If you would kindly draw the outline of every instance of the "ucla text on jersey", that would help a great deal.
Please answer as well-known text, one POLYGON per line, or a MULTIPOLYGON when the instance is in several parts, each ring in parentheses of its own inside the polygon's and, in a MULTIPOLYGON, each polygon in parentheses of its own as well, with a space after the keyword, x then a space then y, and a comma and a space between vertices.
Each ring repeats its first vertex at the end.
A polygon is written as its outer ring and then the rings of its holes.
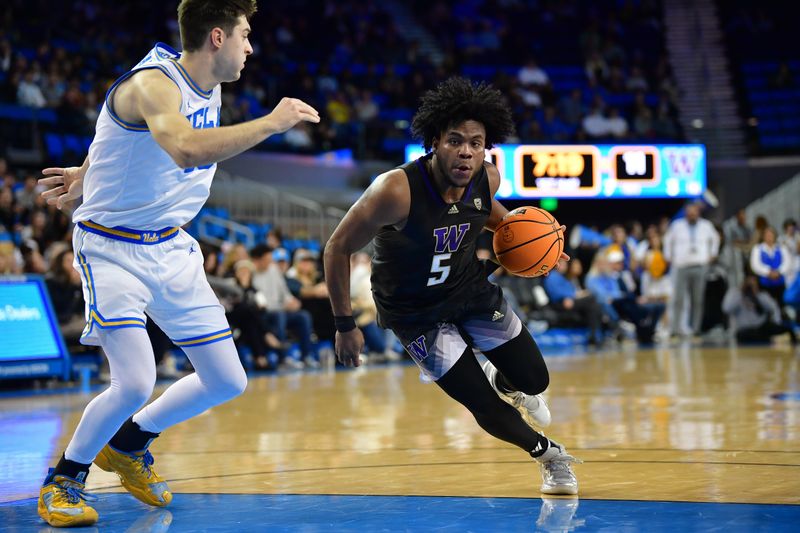
POLYGON ((220 126, 221 98, 219 85, 205 92, 192 78, 179 62, 180 54, 163 43, 157 43, 139 63, 115 82, 109 90, 97 122, 96 134, 89 151, 89 169, 84 179, 84 200, 73 216, 74 222, 89 221, 110 228, 122 226, 142 230, 181 226, 194 218, 208 197, 211 183, 216 167, 215 163, 193 168, 180 168, 174 161, 155 141, 146 124, 129 123, 114 112, 114 95, 117 87, 135 73, 148 69, 158 69, 177 86, 181 95, 180 111, 196 130, 220 126))

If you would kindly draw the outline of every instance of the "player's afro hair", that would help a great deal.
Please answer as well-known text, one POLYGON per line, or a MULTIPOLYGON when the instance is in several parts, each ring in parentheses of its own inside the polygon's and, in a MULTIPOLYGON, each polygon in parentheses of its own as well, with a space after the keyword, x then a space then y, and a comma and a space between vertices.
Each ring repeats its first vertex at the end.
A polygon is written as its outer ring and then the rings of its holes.
POLYGON ((473 120, 482 124, 486 131, 486 147, 491 148, 494 144, 502 142, 515 131, 514 125, 509 107, 501 92, 486 83, 474 83, 464 77, 451 77, 423 95, 420 106, 413 119, 411 127, 414 137, 421 140, 426 151, 430 151, 433 140, 449 128, 460 124, 468 120, 473 120))

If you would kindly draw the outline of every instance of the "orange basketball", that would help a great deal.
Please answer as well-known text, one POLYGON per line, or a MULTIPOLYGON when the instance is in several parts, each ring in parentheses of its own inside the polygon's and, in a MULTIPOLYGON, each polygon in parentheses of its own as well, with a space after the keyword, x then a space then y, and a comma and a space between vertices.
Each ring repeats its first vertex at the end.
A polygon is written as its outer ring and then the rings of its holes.
POLYGON ((564 249, 564 236, 561 226, 549 212, 539 208, 527 206, 515 209, 507 214, 496 228, 493 238, 493 248, 499 262, 509 272, 522 277, 537 277, 546 273, 556 265, 564 249))

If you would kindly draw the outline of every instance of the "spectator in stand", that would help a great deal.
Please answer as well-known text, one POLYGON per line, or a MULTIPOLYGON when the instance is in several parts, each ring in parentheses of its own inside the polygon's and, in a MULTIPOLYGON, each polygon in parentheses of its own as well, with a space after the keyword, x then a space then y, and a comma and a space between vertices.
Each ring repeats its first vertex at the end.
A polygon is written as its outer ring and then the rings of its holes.
POLYGON ((548 74, 539 66, 535 58, 530 58, 520 70, 517 75, 517 79, 522 87, 531 86, 540 91, 549 85, 550 81, 548 74))
POLYGON ((300 298, 301 283, 294 278, 287 277, 287 273, 291 267, 291 256, 285 248, 278 248, 273 251, 273 261, 278 267, 280 271, 283 275, 290 293, 296 298, 300 298))
POLYGON ((528 108, 537 108, 541 107, 543 102, 540 89, 532 85, 520 85, 518 84, 515 91, 524 106, 528 108))
POLYGON ((718 256, 720 241, 719 235, 712 224, 707 220, 700 217, 700 207, 698 203, 690 203, 685 210, 685 217, 672 222, 664 238, 664 256, 673 270, 673 296, 672 333, 676 336, 681 335, 684 322, 683 311, 688 306, 690 312, 689 325, 693 334, 699 334, 702 325, 706 279, 708 267, 718 256))
POLYGON ((633 130, 636 137, 641 138, 651 138, 657 135, 655 131, 655 125, 650 108, 646 107, 640 107, 637 111, 633 123, 633 130))
POLYGON ((299 123, 285 133, 284 137, 286 144, 294 150, 300 152, 310 152, 313 147, 312 133, 310 127, 304 123, 299 123))
POLYGON ((31 71, 27 71, 19 82, 17 90, 17 102, 23 106, 37 108, 42 108, 46 106, 47 102, 39 86, 34 79, 34 73, 31 71))
POLYGON ((763 234, 765 230, 769 225, 767 218, 763 215, 757 215, 755 219, 754 226, 754 230, 751 235, 751 246, 747 248, 748 252, 752 246, 756 246, 763 241, 763 234))
POLYGON ((335 134, 338 143, 344 145, 346 136, 348 135, 353 112, 345 94, 343 91, 336 91, 329 99, 326 105, 326 110, 335 134))
POLYGON ((634 272, 638 271, 638 263, 636 255, 636 250, 635 241, 629 238, 625 229, 621 224, 614 224, 608 229, 611 237, 612 243, 609 248, 618 250, 622 253, 624 258, 623 265, 625 271, 634 272))
POLYGON ((787 285, 792 283, 800 271, 800 231, 798 231, 796 220, 790 218, 784 221, 783 226, 783 234, 778 238, 778 243, 786 248, 792 258, 792 267, 787 277, 787 285))
MULTIPOLYGON (((612 305, 622 319, 632 323, 635 327, 637 342, 644 344, 649 344, 653 342, 656 328, 666 308, 663 302, 651 299, 647 296, 635 296, 636 286, 631 272, 625 269, 622 253, 617 250, 611 248, 605 252, 610 268, 609 276, 617 280, 621 295, 612 301, 612 305)), ((587 279, 587 288, 589 283, 587 279)))
POLYGON ((631 69, 631 72, 625 84, 627 90, 631 92, 636 92, 638 91, 647 92, 649 88, 647 80, 641 68, 636 66, 631 69))
POLYGON ((4 235, 1 228, 0 231, 0 275, 5 275, 20 274, 21 270, 16 259, 17 250, 9 240, 4 240, 4 235))
MULTIPOLYGON (((273 332, 284 347, 288 339, 288 334, 290 330, 296 337, 299 344, 302 359, 313 366, 312 354, 313 350, 311 337, 313 329, 312 317, 308 311, 301 309, 301 302, 291 294, 288 287, 282 271, 273 260, 273 250, 264 244, 255 246, 250 252, 256 269, 253 278, 253 286, 265 295, 266 321, 266 329, 273 332)), ((294 368, 303 368, 303 362, 290 357, 282 349, 280 356, 282 365, 294 368)))
POLYGON ((586 278, 586 288, 593 294, 603 310, 610 325, 615 329, 621 317, 613 305, 615 301, 623 297, 623 293, 620 285, 619 277, 611 267, 611 259, 623 259, 621 252, 615 251, 610 254, 598 251, 595 255, 590 269, 586 278))
POLYGON ((292 266, 287 273, 287 278, 292 278, 300 282, 300 298, 303 308, 309 312, 313 318, 314 330, 320 340, 332 340, 335 335, 335 330, 328 292, 328 288, 322 276, 322 272, 319 266, 319 256, 317 252, 301 248, 295 251, 292 266))
POLYGON ((589 54, 585 64, 585 72, 587 77, 591 82, 602 86, 606 81, 609 75, 609 67, 602 55, 599 52, 595 51, 589 54))
MULTIPOLYGON (((668 275, 668 266, 663 254, 661 235, 656 232, 651 232, 648 237, 648 247, 642 257, 641 262, 643 270, 641 276, 641 294, 651 302, 660 302, 668 309, 672 295, 672 283, 668 275)), ((656 328, 668 334, 668 315, 666 312, 656 328)))
POLYGON ((786 288, 786 278, 791 274, 793 267, 793 258, 788 249, 777 243, 777 231, 771 227, 767 227, 763 233, 762 241, 751 250, 750 259, 750 266, 752 271, 758 278, 758 282, 762 290, 766 292, 780 305, 783 301, 783 294, 786 288))
POLYGON ((569 125, 573 127, 578 127, 581 123, 582 119, 585 115, 585 107, 583 103, 583 94, 580 88, 576 88, 571 91, 568 97, 565 97, 560 100, 558 105, 561 118, 569 125))
POLYGON ((24 243, 20 246, 20 250, 23 260, 23 272, 33 274, 44 275, 47 271, 47 265, 35 242, 31 242, 29 243, 24 243))
POLYGON ((301 286, 300 295, 303 298, 328 299, 328 291, 326 283, 321 279, 321 275, 317 263, 319 255, 312 251, 300 248, 295 253, 293 267, 287 272, 287 276, 299 281, 301 286))
POLYGON ((667 273, 667 261, 664 257, 664 253, 661 240, 661 236, 656 232, 652 232, 648 237, 648 245, 647 250, 642 257, 642 296, 646 296, 649 301, 661 302, 665 304, 669 303, 672 296, 672 284, 667 273))
MULTIPOLYGON (((588 291, 575 286, 573 281, 564 276, 571 267, 565 262, 559 262, 556 270, 550 272, 548 276, 544 278, 543 285, 549 299, 554 308, 558 311, 577 314, 580 318, 589 328, 589 343, 593 345, 600 345, 602 341, 602 333, 601 328, 603 311, 594 295, 588 291)), ((580 269, 580 262, 576 264, 580 269)))
POLYGON ((370 90, 366 89, 361 91, 358 98, 354 103, 354 109, 356 117, 358 121, 365 124, 369 124, 378 118, 380 109, 374 98, 373 94, 370 90))
POLYGON ((283 247, 283 234, 280 228, 274 227, 268 231, 266 238, 266 244, 270 249, 275 250, 283 247))
POLYGON ((544 116, 541 125, 541 129, 545 139, 551 142, 558 143, 568 142, 571 135, 571 128, 557 117, 556 110, 553 106, 547 106, 544 110, 544 116))
POLYGON ((73 266, 74 255, 71 249, 66 247, 53 257, 46 280, 47 287, 59 325, 59 327, 67 345, 74 346, 79 345, 81 335, 86 325, 86 320, 84 316, 84 304, 81 279, 79 273, 73 266))
MULTIPOLYGON (((219 270, 220 274, 224 276, 232 276, 235 263, 250 258, 244 244, 236 243, 231 245, 224 257, 219 270)), ((224 250, 225 245, 223 247, 224 250)))
POLYGON ((24 210, 30 210, 34 207, 36 198, 38 197, 39 193, 37 189, 37 178, 32 175, 26 176, 22 186, 16 190, 14 194, 17 205, 24 210))
POLYGON ((20 233, 20 238, 22 242, 42 253, 47 249, 51 242, 47 237, 46 233, 47 225, 47 216, 45 212, 40 210, 36 210, 31 213, 30 217, 30 224, 23 227, 20 233))
POLYGON ((701 329, 703 333, 710 332, 716 328, 726 329, 727 325, 726 317, 722 310, 722 302, 729 287, 739 287, 744 278, 744 269, 730 264, 735 260, 730 247, 728 246, 721 227, 715 227, 720 237, 719 255, 709 265, 706 281, 703 315, 701 329))
POLYGON ((18 221, 19 217, 18 210, 15 204, 14 197, 10 186, 0 188, 0 225, 4 226, 9 233, 13 233, 18 231, 18 221))
POLYGON ((14 55, 13 50, 11 44, 9 40, 4 38, 0 43, 0 72, 4 73, 8 73, 11 68, 13 56, 14 55))
POLYGON ((727 221, 723 224, 723 231, 725 243, 729 256, 726 260, 726 264, 732 268, 728 281, 730 286, 739 287, 744 281, 744 275, 745 265, 749 265, 749 254, 752 247, 753 231, 746 223, 746 213, 744 209, 740 209, 734 218, 727 221))
POLYGON ((365 343, 365 348, 368 352, 368 361, 373 362, 384 359, 394 361, 399 360, 402 356, 393 350, 394 342, 390 343, 386 339, 393 338, 389 331, 381 329, 377 323, 377 311, 372 294, 371 283, 371 259, 368 254, 360 252, 351 256, 351 278, 350 289, 353 314, 357 325, 364 335, 365 343))
POLYGON ((582 119, 582 127, 586 134, 591 138, 599 139, 606 138, 611 134, 611 126, 603 111, 602 105, 598 103, 595 103, 592 108, 591 112, 582 119))
MULTIPOLYGON (((253 281, 256 269, 254 263, 247 258, 236 262, 232 268, 236 285, 241 291, 241 298, 233 305, 232 309, 227 315, 231 322, 232 327, 239 330, 240 334, 238 341, 248 347, 252 353, 254 367, 259 370, 269 370, 274 369, 267 357, 269 334, 266 324, 265 316, 267 299, 264 293, 254 286, 253 281)), ((274 343, 281 344, 273 337, 274 343)))
POLYGON ((5 158, 0 157, 0 189, 7 187, 11 187, 16 181, 15 177, 10 171, 8 164, 5 158))
POLYGON ((789 333, 792 343, 796 345, 797 341, 793 329, 782 323, 780 308, 773 298, 767 292, 762 290, 756 277, 748 275, 741 287, 733 287, 726 293, 722 306, 725 313, 729 315, 738 342, 747 343, 769 342, 774 335, 789 333))
POLYGON ((730 245, 743 252, 748 252, 752 245, 752 238, 753 230, 746 224, 746 213, 744 209, 739 209, 736 214, 735 218, 728 221, 723 225, 723 230, 726 240, 730 245))

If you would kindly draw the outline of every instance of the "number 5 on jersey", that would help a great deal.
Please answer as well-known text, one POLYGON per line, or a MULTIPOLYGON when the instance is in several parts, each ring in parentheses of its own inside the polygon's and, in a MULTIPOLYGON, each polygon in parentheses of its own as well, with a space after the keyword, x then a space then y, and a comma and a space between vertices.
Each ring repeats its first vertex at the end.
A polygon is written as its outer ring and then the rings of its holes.
POLYGON ((427 286, 428 287, 444 283, 450 272, 450 266, 442 263, 448 260, 452 257, 452 253, 446 253, 444 254, 433 255, 433 261, 432 259, 431 274, 435 274, 428 278, 427 286))
POLYGON ((431 272, 432 276, 428 279, 427 285, 428 287, 444 283, 450 272, 450 266, 442 263, 451 258, 453 252, 457 252, 463 240, 471 225, 469 222, 462 224, 435 228, 433 233, 435 241, 435 254, 432 261, 431 272))

